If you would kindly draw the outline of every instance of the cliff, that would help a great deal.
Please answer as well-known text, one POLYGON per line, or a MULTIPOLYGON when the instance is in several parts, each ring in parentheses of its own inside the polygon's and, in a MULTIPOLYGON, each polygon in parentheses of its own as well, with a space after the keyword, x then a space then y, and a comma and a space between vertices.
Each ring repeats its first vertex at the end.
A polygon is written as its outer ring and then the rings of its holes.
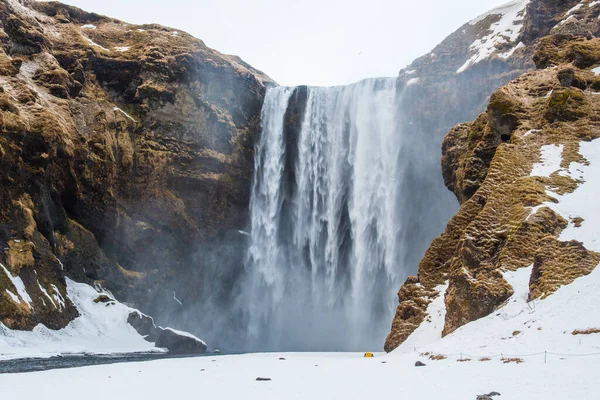
POLYGON ((532 266, 529 281, 528 300, 548 297, 558 289, 591 272, 600 261, 593 225, 596 217, 590 202, 597 191, 594 179, 594 140, 600 137, 597 69, 600 59, 597 18, 600 8, 597 2, 557 2, 540 0, 528 3, 522 30, 517 39, 524 43, 517 50, 534 62, 536 69, 522 75, 494 93, 485 111, 473 122, 456 126, 446 136, 443 145, 442 171, 446 186, 454 193, 460 204, 459 212, 452 218, 443 234, 433 241, 419 265, 418 276, 410 277, 399 291, 399 304, 385 348, 388 352, 402 344, 418 327, 431 321, 428 307, 435 298, 443 297, 444 323, 442 335, 447 335, 465 324, 489 315, 503 305, 515 292, 504 277, 504 273, 532 266))
MULTIPOLYGON (((173 288, 166 283, 176 275, 184 281, 202 274, 202 262, 228 252, 237 254, 220 263, 224 271, 243 257, 243 237, 236 232, 245 227, 248 209, 254 138, 257 133, 263 96, 270 79, 238 58, 216 52, 188 34, 157 25, 133 25, 54 2, 0 1, 0 264, 0 322, 12 329, 31 329, 40 322, 53 330, 65 327, 78 313, 66 294, 65 275, 77 281, 109 287, 119 298, 152 311, 161 307, 160 300, 173 288), (195 256, 203 248, 201 261, 195 256)), ((203 294, 190 288, 190 296, 203 294)))

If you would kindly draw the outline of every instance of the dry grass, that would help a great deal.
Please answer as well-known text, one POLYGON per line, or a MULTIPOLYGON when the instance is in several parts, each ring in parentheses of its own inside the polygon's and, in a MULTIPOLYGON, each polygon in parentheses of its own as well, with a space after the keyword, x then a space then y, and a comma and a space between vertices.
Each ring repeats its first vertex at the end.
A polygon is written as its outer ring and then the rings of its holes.
POLYGON ((445 355, 439 354, 431 354, 429 357, 430 360, 443 360, 447 358, 445 355))
POLYGON ((572 335, 587 335, 591 334, 600 333, 600 329, 598 328, 587 328, 589 329, 581 330, 574 330, 572 333, 572 335))
POLYGON ((472 361, 471 359, 467 358, 460 358, 462 359, 458 359, 457 362, 468 362, 472 361))
POLYGON ((482 358, 478 360, 482 362, 491 361, 491 358, 485 357, 482 358))
POLYGON ((524 360, 520 358, 506 358, 501 360, 506 364, 510 363, 514 363, 519 364, 524 362, 524 360))

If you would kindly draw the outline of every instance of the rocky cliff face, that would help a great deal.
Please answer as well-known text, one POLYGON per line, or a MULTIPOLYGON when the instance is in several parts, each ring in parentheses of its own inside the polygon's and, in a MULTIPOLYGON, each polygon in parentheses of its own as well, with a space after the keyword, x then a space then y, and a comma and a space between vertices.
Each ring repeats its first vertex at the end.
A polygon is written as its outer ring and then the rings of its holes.
POLYGON ((567 209, 560 204, 585 183, 582 170, 590 163, 581 150, 585 143, 598 138, 598 75, 590 69, 600 64, 598 25, 599 3, 587 1, 540 1, 528 3, 518 40, 524 44, 515 50, 534 61, 537 69, 522 75, 493 94, 485 112, 471 123, 458 125, 447 134, 443 144, 442 170, 445 184, 456 196, 461 206, 442 235, 433 242, 420 263, 418 277, 410 277, 399 291, 399 304, 385 348, 389 352, 404 342, 418 326, 428 320, 427 307, 434 298, 444 295, 446 312, 444 334, 448 334, 465 324, 492 313, 513 294, 513 289, 503 277, 502 272, 532 266, 529 299, 551 295, 556 289, 593 270, 600 261, 598 249, 585 231, 582 207, 567 209), (446 283, 448 287, 444 294, 440 290, 446 283))
MULTIPOLYGON (((243 237, 236 232, 245 227, 249 198, 254 144, 265 87, 273 82, 238 58, 216 52, 188 34, 156 25, 132 25, 57 3, 4 0, 0 2, 0 204, 0 322, 13 329, 29 329, 41 322, 54 330, 63 327, 78 314, 65 293, 65 275, 79 281, 106 285, 119 297, 153 313, 163 306, 157 301, 172 290, 173 275, 183 282, 200 278, 204 262, 219 260, 224 275, 243 257, 243 237)), ((190 284, 179 297, 202 296, 202 291, 190 284)))

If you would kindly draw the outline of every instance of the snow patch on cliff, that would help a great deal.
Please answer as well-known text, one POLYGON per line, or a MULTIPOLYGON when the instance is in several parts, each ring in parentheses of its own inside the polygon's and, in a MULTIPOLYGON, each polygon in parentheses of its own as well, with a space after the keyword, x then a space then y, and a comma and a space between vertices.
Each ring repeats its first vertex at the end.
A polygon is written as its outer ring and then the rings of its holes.
POLYGON ((32 300, 26 289, 25 285, 20 277, 14 277, 10 272, 4 265, 0 263, 0 267, 6 275, 10 280, 12 284, 15 288, 17 292, 16 294, 11 292, 8 288, 6 291, 10 296, 15 303, 21 304, 21 300, 31 309, 33 308, 32 304, 32 300))
POLYGON ((401 346, 396 352, 401 353, 412 352, 416 346, 423 346, 441 339, 445 321, 446 312, 445 303, 445 293, 448 288, 448 281, 446 283, 435 288, 438 295, 427 307, 427 316, 425 320, 401 346))
POLYGON ((534 164, 530 176, 549 177, 553 173, 561 169, 562 157, 562 153, 565 145, 560 145, 546 145, 542 146, 541 151, 541 162, 534 164))
POLYGON ((557 199, 558 203, 549 203, 546 205, 569 221, 578 218, 584 219, 579 228, 572 224, 560 234, 559 239, 563 241, 576 240, 583 243, 586 248, 593 251, 600 252, 600 213, 600 209, 595 203, 600 195, 600 138, 589 142, 580 142, 580 154, 588 160, 589 164, 574 163, 570 165, 568 173, 573 178, 582 182, 573 193, 567 193, 563 195, 551 194, 557 199))
MULTIPOLYGON (((526 7, 530 0, 516 0, 490 11, 471 21, 469 25, 475 25, 481 22, 490 16, 495 15, 501 16, 499 20, 491 25, 489 29, 490 33, 472 43, 470 47, 470 52, 471 56, 456 72, 461 73, 474 65, 496 53, 499 46, 506 43, 512 43, 517 40, 521 32, 523 25, 526 11, 526 7)), ((509 58, 520 47, 518 45, 512 49, 500 55, 504 58, 509 58)))
POLYGON ((584 5, 585 4, 581 3, 573 7, 569 10, 567 11, 565 15, 570 15, 583 7, 584 5))
POLYGON ((100 48, 101 49, 106 51, 110 51, 110 50, 96 43, 91 39, 83 35, 82 36, 91 46, 100 48))

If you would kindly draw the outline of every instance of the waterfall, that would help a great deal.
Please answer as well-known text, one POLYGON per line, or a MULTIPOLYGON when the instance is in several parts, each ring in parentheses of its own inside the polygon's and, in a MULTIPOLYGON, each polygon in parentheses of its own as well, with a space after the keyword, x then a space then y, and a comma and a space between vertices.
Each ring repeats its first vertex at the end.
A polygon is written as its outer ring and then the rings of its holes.
POLYGON ((265 350, 380 350, 389 329, 397 300, 396 292, 410 271, 403 263, 408 248, 402 239, 407 235, 407 227, 403 225, 402 198, 410 194, 403 191, 403 148, 405 144, 399 110, 402 94, 397 88, 395 78, 365 80, 352 85, 332 88, 310 87, 276 87, 268 90, 262 112, 262 134, 256 146, 255 171, 250 209, 251 219, 251 237, 240 296, 246 321, 249 347, 265 350))

